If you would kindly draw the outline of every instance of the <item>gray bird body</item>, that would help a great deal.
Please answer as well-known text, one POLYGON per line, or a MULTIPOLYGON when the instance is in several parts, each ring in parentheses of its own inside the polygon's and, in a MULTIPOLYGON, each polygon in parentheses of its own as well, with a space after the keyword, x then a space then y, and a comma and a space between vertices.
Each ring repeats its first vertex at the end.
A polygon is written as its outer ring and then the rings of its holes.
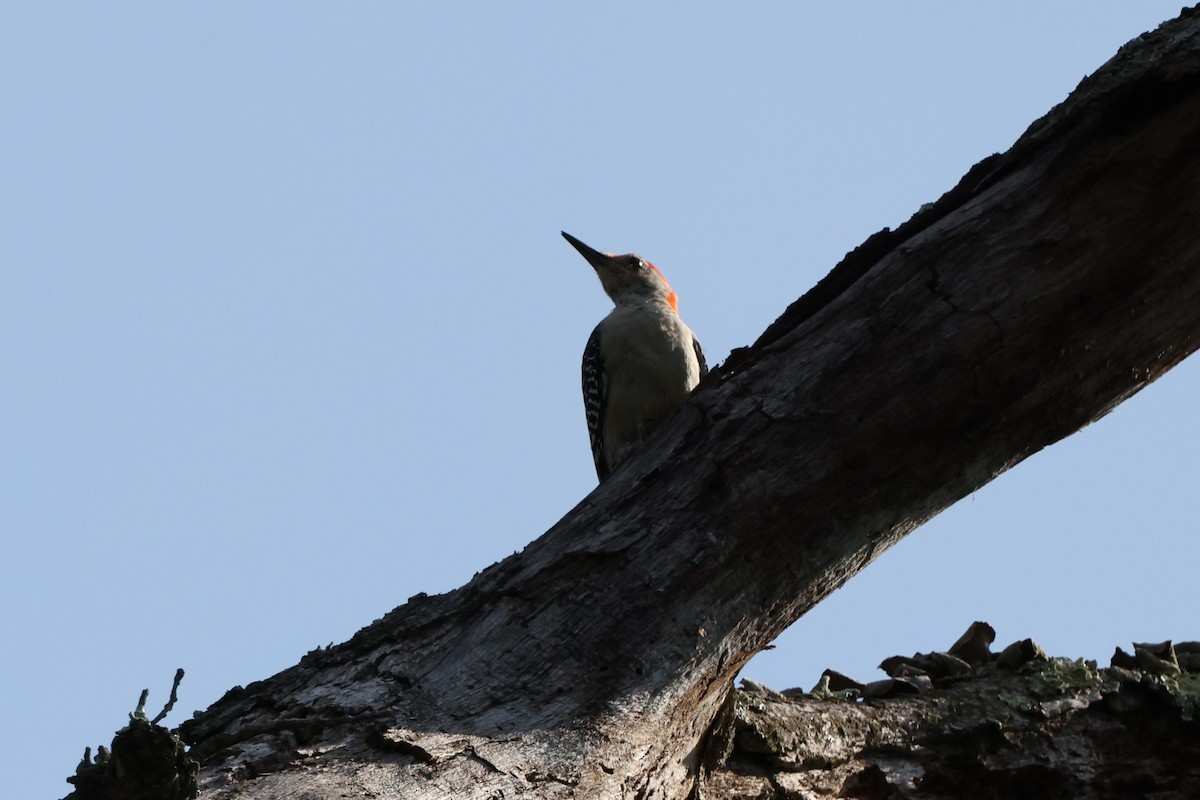
POLYGON ((592 264, 616 307, 594 328, 584 352, 582 367, 584 403, 597 475, 603 481, 629 453, 683 403, 708 370, 697 337, 678 315, 676 297, 659 270, 634 254, 618 256, 601 253, 564 233, 564 237, 592 264))

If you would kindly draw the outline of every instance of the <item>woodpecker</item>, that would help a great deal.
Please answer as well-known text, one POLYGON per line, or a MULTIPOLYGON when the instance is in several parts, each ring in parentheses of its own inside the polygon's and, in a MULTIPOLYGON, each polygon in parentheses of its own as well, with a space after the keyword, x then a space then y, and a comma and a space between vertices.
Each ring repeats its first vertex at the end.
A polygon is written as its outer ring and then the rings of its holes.
POLYGON ((606 293, 616 306, 593 330, 586 345, 582 362, 582 386, 587 425, 598 479, 602 482, 635 446, 680 407, 708 370, 701 347, 694 333, 679 317, 677 296, 656 266, 634 254, 617 255, 599 252, 564 231, 562 235, 595 270, 606 293))

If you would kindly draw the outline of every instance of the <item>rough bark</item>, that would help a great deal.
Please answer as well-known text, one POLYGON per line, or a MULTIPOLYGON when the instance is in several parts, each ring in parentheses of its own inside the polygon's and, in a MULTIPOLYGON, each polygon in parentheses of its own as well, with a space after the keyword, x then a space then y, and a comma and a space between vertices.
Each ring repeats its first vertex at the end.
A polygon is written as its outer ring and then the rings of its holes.
POLYGON ((873 236, 773 324, 753 347, 736 352, 646 445, 545 535, 457 590, 434 598, 418 595, 339 646, 309 654, 295 668, 228 694, 181 730, 202 764, 202 797, 684 797, 695 790, 706 733, 745 662, 813 605, 922 522, 1028 456, 1101 416, 1194 351, 1200 338, 1200 15, 1189 14, 1129 44, 1009 150, 976 166, 957 187, 898 229, 873 236))
MULTIPOLYGON (((930 675, 919 669, 900 679, 833 692, 825 684, 810 693, 777 693, 763 687, 736 691, 721 717, 720 735, 714 738, 712 770, 706 771, 697 794, 701 800, 816 800, 830 797, 941 800, 1007 798, 1073 798, 1137 797, 1146 800, 1188 800, 1200 796, 1200 646, 1189 641, 1177 659, 1172 643, 1136 647, 1123 666, 1098 669, 1094 662, 1048 657, 1027 639, 963 670, 930 675)), ((939 663, 933 653, 916 659, 939 663)))

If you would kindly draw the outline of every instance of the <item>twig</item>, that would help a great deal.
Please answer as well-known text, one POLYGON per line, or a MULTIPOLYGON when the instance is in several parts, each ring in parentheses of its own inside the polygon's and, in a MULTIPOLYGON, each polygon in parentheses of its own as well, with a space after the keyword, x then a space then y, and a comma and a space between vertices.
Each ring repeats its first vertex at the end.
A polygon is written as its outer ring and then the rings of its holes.
POLYGON ((161 712, 152 720, 152 724, 156 724, 164 718, 171 711, 177 700, 177 691, 185 674, 183 668, 178 668, 176 672, 168 701, 161 712))

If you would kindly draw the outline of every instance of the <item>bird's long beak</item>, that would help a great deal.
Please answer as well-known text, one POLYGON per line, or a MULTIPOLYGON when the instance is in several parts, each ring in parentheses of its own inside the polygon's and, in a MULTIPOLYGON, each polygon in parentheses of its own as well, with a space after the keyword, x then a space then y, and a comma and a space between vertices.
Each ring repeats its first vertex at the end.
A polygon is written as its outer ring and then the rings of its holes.
POLYGON ((612 256, 594 249, 578 239, 564 231, 562 235, 596 270, 600 270, 610 266, 614 260, 612 256))

